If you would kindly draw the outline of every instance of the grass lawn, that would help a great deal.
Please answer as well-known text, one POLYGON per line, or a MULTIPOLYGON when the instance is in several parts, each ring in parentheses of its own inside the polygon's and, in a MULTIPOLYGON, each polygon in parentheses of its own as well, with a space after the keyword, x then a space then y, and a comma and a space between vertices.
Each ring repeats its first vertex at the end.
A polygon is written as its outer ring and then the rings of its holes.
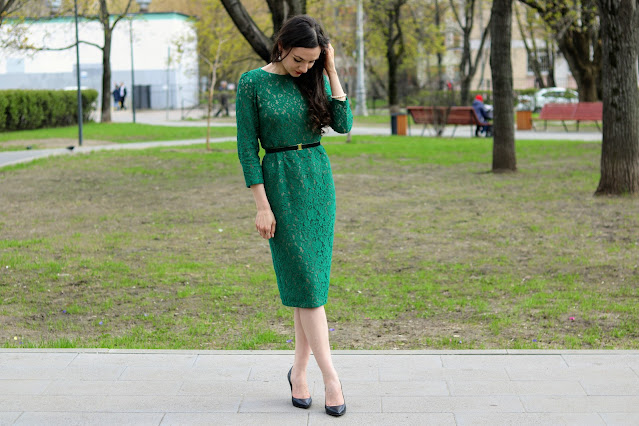
MULTIPOLYGON (((631 198, 595 198, 601 144, 570 141, 517 141, 518 174, 489 174, 492 148, 491 140, 355 136, 351 145, 342 138, 324 138, 334 172, 338 205, 331 287, 327 309, 332 347, 341 349, 514 348, 639 348, 639 200, 631 198)), ((292 310, 280 304, 268 244, 254 230, 255 207, 249 190, 245 189, 233 142, 225 143, 208 152, 200 146, 62 156, 0 169, 0 347, 80 347, 214 349, 291 349, 293 335, 292 310)))
MULTIPOLYGON (((86 145, 103 145, 109 143, 121 143, 155 141, 163 141, 206 138, 206 127, 176 127, 127 123, 86 123, 83 127, 83 139, 86 145)), ((78 132, 77 126, 31 130, 8 132, 0 132, 0 151, 24 149, 30 145, 33 149, 57 147, 77 144, 78 132)), ((211 127, 211 137, 236 136, 236 129, 232 126, 226 127, 211 127)))

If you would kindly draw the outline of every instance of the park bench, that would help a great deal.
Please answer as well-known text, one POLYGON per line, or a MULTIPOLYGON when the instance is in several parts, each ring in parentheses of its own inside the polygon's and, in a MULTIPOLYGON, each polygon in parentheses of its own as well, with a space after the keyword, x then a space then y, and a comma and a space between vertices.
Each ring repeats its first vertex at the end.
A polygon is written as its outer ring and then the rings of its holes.
MULTIPOLYGON (((456 125, 451 136, 452 138, 458 125, 467 125, 471 126, 471 138, 474 134, 477 125, 488 125, 488 123, 481 121, 472 107, 460 106, 454 106, 450 107, 442 106, 411 106, 406 108, 413 119, 414 123, 424 125, 421 135, 423 136, 428 126, 432 125, 436 135, 442 135, 445 125, 456 125)), ((410 125, 409 127, 409 135, 410 133, 410 125)))
POLYGON ((583 121, 594 121, 598 129, 601 131, 599 123, 602 119, 602 102, 580 102, 573 104, 564 104, 550 103, 543 106, 538 119, 544 121, 544 130, 547 130, 547 121, 561 121, 565 130, 568 131, 565 121, 576 121, 576 130, 579 131, 579 124, 583 121))

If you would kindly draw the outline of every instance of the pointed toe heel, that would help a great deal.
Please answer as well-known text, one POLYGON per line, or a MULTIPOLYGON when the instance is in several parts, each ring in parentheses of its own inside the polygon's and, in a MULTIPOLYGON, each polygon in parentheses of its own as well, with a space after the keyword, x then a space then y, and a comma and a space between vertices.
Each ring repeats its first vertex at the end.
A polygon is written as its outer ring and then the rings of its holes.
MULTIPOLYGON (((335 406, 329 406, 325 405, 325 413, 331 416, 338 417, 344 415, 346 411, 346 406, 345 399, 343 393, 343 388, 342 390, 342 395, 344 399, 344 404, 335 406)), ((340 383, 340 388, 341 386, 341 381, 340 383)))
POLYGON ((341 404, 343 405, 335 406, 325 406, 326 415, 327 414, 331 416, 338 417, 344 415, 346 411, 346 404, 341 404))
MULTIPOLYGON (((310 408, 310 407, 312 403, 312 399, 311 397, 303 399, 301 398, 296 398, 292 396, 291 395, 293 407, 294 406, 298 408, 306 409, 310 408)), ((291 378, 292 366, 288 373, 288 379, 290 387, 292 393, 292 385, 291 378)))

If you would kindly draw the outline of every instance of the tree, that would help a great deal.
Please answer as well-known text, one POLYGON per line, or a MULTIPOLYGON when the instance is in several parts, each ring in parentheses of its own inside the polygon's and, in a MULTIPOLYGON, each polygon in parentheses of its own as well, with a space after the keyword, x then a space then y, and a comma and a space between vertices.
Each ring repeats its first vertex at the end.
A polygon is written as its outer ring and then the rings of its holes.
POLYGON ((603 61, 603 134, 601 164, 601 176, 596 195, 604 195, 639 194, 639 90, 637 86, 637 62, 639 50, 639 0, 597 0, 601 18, 603 61))
POLYGON ((283 23, 290 17, 297 15, 306 13, 306 0, 267 0, 269 10, 272 16, 273 32, 270 37, 265 35, 250 15, 240 0, 221 0, 224 7, 238 29, 254 50, 266 63, 270 62, 270 55, 273 45, 273 37, 280 29, 283 23))
MULTIPOLYGON (((461 83, 461 104, 465 105, 469 103, 470 86, 481 58, 486 40, 490 32, 491 25, 490 21, 483 30, 481 40, 474 59, 472 57, 470 41, 473 28, 476 9, 476 0, 462 0, 463 16, 459 11, 455 0, 450 0, 450 4, 455 20, 460 28, 463 36, 463 42, 462 55, 459 68, 461 83)), ((480 9, 479 13, 483 13, 480 9)))
POLYGON ((0 27, 5 18, 16 12, 23 6, 27 3, 27 0, 0 0, 0 27))
POLYGON ((499 172, 516 171, 513 106, 513 78, 511 58, 512 8, 512 0, 494 0, 491 15, 492 35, 490 59, 493 83, 494 107, 494 128, 493 157, 492 172, 499 172))
POLYGON ((519 0, 523 3, 535 9, 550 27, 555 35, 559 49, 566 60, 578 87, 580 102, 593 102, 600 99, 600 91, 602 62, 601 39, 596 4, 596 0, 519 0))
MULTIPOLYGON (((78 6, 78 15, 87 20, 97 21, 102 25, 104 36, 104 43, 101 45, 81 40, 78 42, 90 45, 102 50, 102 83, 101 106, 101 122, 107 123, 111 121, 111 64, 110 59, 112 35, 117 24, 131 12, 133 0, 99 0, 97 4, 86 0, 78 6), (116 13, 108 9, 111 7, 120 10, 116 13), (94 9, 97 5, 98 9, 94 9)), ((74 1, 66 1, 63 8, 60 10, 60 14, 73 15, 74 1)), ((31 47, 32 49, 41 50, 62 50, 76 47, 75 44, 58 49, 37 48, 31 47)))
POLYGON ((385 54, 388 67, 387 85, 388 101, 391 112, 397 112, 399 108, 398 83, 398 73, 405 51, 404 35, 402 29, 402 8, 407 2, 407 0, 370 0, 367 9, 367 15, 372 25, 379 29, 382 35, 385 48, 385 54))
POLYGON ((555 86, 554 74, 555 54, 555 43, 546 23, 541 20, 534 9, 527 7, 524 8, 524 19, 522 20, 520 9, 515 3, 514 10, 519 29, 520 34, 525 47, 530 65, 535 77, 537 87, 542 88, 555 86), (547 61, 547 80, 544 81, 542 71, 542 62, 540 53, 546 57, 547 61), (537 42, 541 38, 544 42, 544 46, 540 47, 537 42))

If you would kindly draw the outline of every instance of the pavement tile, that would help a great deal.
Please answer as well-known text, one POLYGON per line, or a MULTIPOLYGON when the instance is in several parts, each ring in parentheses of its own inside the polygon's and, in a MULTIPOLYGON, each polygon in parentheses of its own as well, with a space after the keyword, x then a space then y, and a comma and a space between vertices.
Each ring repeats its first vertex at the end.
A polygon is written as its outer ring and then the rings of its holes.
MULTIPOLYGON (((198 380, 189 380, 183 382, 178 392, 179 395, 213 395, 234 397, 253 396, 251 397, 268 395, 283 399, 290 398, 290 388, 287 381, 281 380, 278 382, 261 382, 255 381, 251 382, 241 381, 230 381, 198 380)), ((313 384, 309 382, 309 390, 313 384)))
POLYGON ((338 421, 349 425, 378 426, 398 425, 405 426, 421 426, 425 425, 432 426, 447 426, 456 424, 453 413, 352 413, 348 407, 347 412, 342 418, 338 419, 333 418, 323 413, 314 412, 310 414, 308 424, 313 426, 330 425, 335 425, 338 421))
POLYGON ((0 367, 15 368, 27 367, 30 368, 63 368, 69 365, 78 354, 76 353, 52 353, 30 352, 10 352, 6 353, 0 353, 0 367))
POLYGON ((176 354, 149 354, 103 353, 95 354, 81 353, 71 362, 71 366, 83 367, 96 365, 137 366, 160 367, 187 368, 193 366, 197 357, 195 354, 188 355, 176 354))
POLYGON ((515 395, 564 395, 585 396, 586 393, 578 381, 561 381, 557 382, 553 381, 461 381, 453 380, 448 382, 450 389, 451 395, 460 396, 515 395))
MULTIPOLYGON (((353 397, 403 396, 445 396, 450 394, 447 385, 446 381, 436 381, 394 382, 379 382, 343 381, 343 388, 345 395, 353 397)), ((316 382, 314 393, 323 392, 323 382, 316 382)))
POLYGON ((485 396, 481 397, 382 397, 382 412, 398 412, 402 413, 421 412, 437 412, 441 413, 456 412, 523 412, 524 410, 521 402, 518 397, 512 396, 485 396))
POLYGON ((413 355, 391 354, 389 355, 363 355, 359 356, 345 355, 333 355, 333 361, 338 371, 342 368, 356 368, 371 367, 392 368, 399 366, 404 369, 434 369, 442 367, 441 355, 413 355))
POLYGON ((437 381, 451 379, 474 380, 499 380, 497 381, 509 380, 509 376, 504 368, 498 369, 472 369, 468 368, 458 369, 427 369, 423 370, 415 369, 411 371, 406 369, 388 368, 379 368, 380 382, 411 381, 437 381))
POLYGON ((195 368, 205 368, 203 369, 225 367, 231 365, 235 367, 243 367, 250 368, 265 364, 265 363, 275 368, 279 368, 288 370, 292 365, 293 357, 289 355, 273 355, 266 357, 262 355, 236 355, 214 354, 209 355, 205 354, 198 355, 194 365, 195 368))
POLYGON ((501 425, 524 426, 528 425, 532 426, 545 425, 569 425, 580 426, 605 425, 605 423, 598 414, 566 413, 472 413, 456 413, 455 416, 458 426, 472 425, 473 426, 488 426, 501 425))
POLYGON ((23 412, 6 412, 0 411, 0 426, 11 425, 16 421, 22 413, 23 412))
POLYGON ((631 355, 620 352, 607 355, 603 354, 590 355, 592 354, 579 354, 575 355, 569 354, 562 355, 569 367, 597 367, 612 368, 635 367, 639 367, 639 354, 631 355))
POLYGON ((119 380, 166 380, 170 381, 181 380, 204 380, 208 379, 216 381, 230 380, 231 381, 246 381, 249 376, 250 369, 246 367, 235 367, 231 366, 227 367, 203 369, 190 368, 152 367, 132 366, 134 367, 127 367, 120 377, 119 380))
POLYGON ((128 395, 136 396, 141 395, 177 395, 182 383, 179 381, 89 381, 67 380, 52 381, 43 393, 45 395, 128 395))
POLYGON ((489 369, 492 368, 501 369, 505 367, 516 368, 550 368, 567 367, 566 363, 561 355, 545 355, 542 354, 538 355, 442 355, 443 368, 489 369))
POLYGON ((586 377, 580 381, 588 395, 639 395, 639 377, 635 376, 619 377, 612 380, 608 377, 597 376, 599 377, 586 377))
POLYGON ((377 395, 386 396, 412 397, 429 396, 449 396, 450 394, 449 388, 446 381, 442 381, 398 382, 379 382, 380 391, 377 395))
POLYGON ((507 368, 508 377, 512 380, 519 381, 519 380, 532 381, 538 380, 545 381, 558 381, 567 380, 569 381, 590 379, 593 380, 599 379, 612 381, 621 380, 631 377, 637 377, 632 369, 627 367, 623 368, 585 367, 571 367, 569 368, 507 368))
POLYGON ((607 425, 612 426, 636 426, 639 424, 639 420, 637 416, 632 414, 624 413, 601 413, 600 415, 607 425))
POLYGON ((192 426, 199 425, 243 425, 252 426, 256 425, 265 426, 298 426, 307 425, 309 415, 307 411, 298 409, 295 413, 235 413, 231 414, 227 413, 167 413, 162 420, 161 426, 184 425, 192 426))
POLYGON ((0 366, 0 380, 18 379, 19 380, 56 380, 60 379, 75 380, 117 380, 126 368, 122 366, 97 366, 56 368, 36 367, 24 367, 11 368, 4 366, 0 366))
POLYGON ((54 411, 85 412, 105 412, 110 413, 129 412, 236 412, 242 398, 234 397, 182 396, 154 396, 89 395, 59 396, 54 395, 50 396, 35 396, 27 398, 20 396, 0 396, 0 407, 7 411, 43 412, 54 411))
MULTIPOLYGON (((293 414, 298 412, 302 409, 292 406, 290 395, 286 398, 276 397, 271 395, 251 396, 245 396, 240 403, 238 411, 240 413, 289 413, 293 414)), ((313 406, 317 406, 318 401, 313 400, 313 406)))
POLYGON ((80 425, 102 425, 106 426, 119 425, 145 425, 154 426, 159 425, 165 413, 111 413, 53 412, 26 412, 13 425, 63 425, 67 426, 80 425))
MULTIPOLYGON (((362 381, 379 381, 379 376, 378 368, 372 367, 357 368, 353 367, 341 367, 336 365, 340 380, 345 381, 351 380, 362 381)), ((265 365, 262 365, 251 368, 249 381, 277 381, 283 378, 286 380, 286 376, 290 367, 282 368, 279 366, 275 368, 265 365)), ((322 379, 321 370, 315 365, 309 365, 307 372, 307 378, 309 382, 322 379)))
POLYGON ((43 392, 52 381, 46 380, 0 380, 0 395, 37 395, 43 392))
POLYGON ((527 412, 538 412, 545 413, 557 412, 572 413, 603 413, 607 412, 630 413, 639 419, 639 397, 635 396, 585 396, 581 397, 577 396, 521 396, 521 399, 527 412))

